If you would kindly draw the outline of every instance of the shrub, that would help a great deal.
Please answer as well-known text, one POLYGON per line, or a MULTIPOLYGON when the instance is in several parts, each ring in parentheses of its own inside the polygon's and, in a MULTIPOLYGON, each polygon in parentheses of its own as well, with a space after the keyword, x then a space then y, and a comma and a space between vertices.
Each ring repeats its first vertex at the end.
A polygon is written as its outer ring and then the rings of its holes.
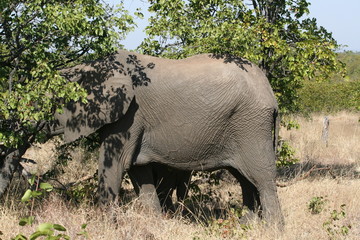
POLYGON ((324 209, 325 205, 328 201, 328 200, 321 196, 317 197, 314 197, 309 201, 308 206, 309 211, 313 214, 317 214, 321 213, 324 209))
POLYGON ((327 233, 330 240, 343 239, 345 239, 347 235, 348 235, 351 228, 351 224, 344 224, 344 223, 340 221, 346 217, 345 207, 347 206, 344 204, 340 206, 340 211, 336 210, 331 211, 328 220, 323 223, 323 226, 327 233))
POLYGON ((314 112, 334 113, 343 110, 356 111, 360 111, 360 81, 344 81, 340 82, 325 82, 321 83, 313 82, 306 82, 300 92, 300 112, 307 114, 314 112))
POLYGON ((279 143, 280 143, 277 150, 277 155, 276 166, 279 167, 285 167, 290 166, 300 161, 299 159, 295 157, 295 149, 289 145, 288 141, 282 140, 280 140, 279 143))

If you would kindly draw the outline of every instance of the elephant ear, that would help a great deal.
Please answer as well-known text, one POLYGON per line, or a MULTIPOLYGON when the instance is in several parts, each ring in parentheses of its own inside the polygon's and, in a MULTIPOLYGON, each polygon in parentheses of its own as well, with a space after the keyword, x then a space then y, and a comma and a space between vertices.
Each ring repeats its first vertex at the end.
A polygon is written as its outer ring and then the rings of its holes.
POLYGON ((80 137, 89 135, 105 125, 116 121, 125 115, 134 97, 134 91, 131 78, 123 71, 122 65, 118 62, 108 60, 95 62, 90 64, 82 65, 63 71, 63 75, 71 81, 76 81, 88 92, 87 103, 75 102, 71 102, 63 109, 63 113, 56 116, 62 126, 64 126, 64 139, 67 143, 75 140, 80 137))

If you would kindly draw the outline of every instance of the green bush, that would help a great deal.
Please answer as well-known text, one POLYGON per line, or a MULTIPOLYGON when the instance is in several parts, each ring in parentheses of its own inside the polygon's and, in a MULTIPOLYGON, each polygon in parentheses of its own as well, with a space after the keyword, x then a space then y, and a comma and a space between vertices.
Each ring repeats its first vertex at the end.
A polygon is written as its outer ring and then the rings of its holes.
MULTIPOLYGON (((20 219, 19 224, 21 226, 30 225, 31 227, 35 223, 34 208, 34 204, 35 200, 41 198, 46 193, 52 192, 54 188, 52 185, 46 182, 41 182, 39 177, 34 176, 27 181, 30 183, 30 187, 25 193, 21 199, 21 201, 26 203, 30 206, 30 210, 28 216, 20 219)), ((40 223, 37 227, 35 231, 28 237, 21 233, 18 234, 10 240, 34 240, 38 239, 51 240, 70 240, 70 236, 66 234, 66 228, 60 224, 48 223, 40 223)), ((87 224, 81 224, 81 231, 76 235, 81 236, 85 239, 89 239, 88 233, 86 229, 87 224)), ((1 230, 0 233, 1 236, 1 230)))
POLYGON ((335 75, 326 82, 305 81, 299 93, 299 111, 305 115, 316 112, 328 113, 332 113, 344 110, 349 111, 360 111, 360 54, 352 52, 344 52, 338 54, 338 59, 346 65, 346 70, 347 74, 345 77, 340 74, 335 75))
POLYGON ((319 214, 324 210, 325 206, 328 201, 328 200, 321 196, 317 196, 319 197, 314 197, 309 201, 308 206, 308 210, 313 214, 319 214))
POLYGON ((346 224, 343 220, 345 219, 346 215, 345 209, 346 205, 342 204, 340 207, 340 211, 336 210, 332 210, 330 213, 330 217, 323 223, 323 226, 330 240, 345 239, 349 233, 352 227, 350 224, 346 224))
POLYGON ((299 104, 300 112, 304 113, 304 114, 316 112, 332 113, 344 110, 353 111, 360 111, 360 81, 343 81, 341 82, 324 82, 320 83, 314 82, 306 82, 300 92, 300 100, 299 104))
MULTIPOLYGON (((360 80, 360 52, 356 53, 348 51, 347 52, 339 53, 338 55, 338 59, 342 62, 346 64, 347 76, 346 78, 353 80, 360 80)), ((339 74, 338 76, 334 76, 333 80, 342 80, 342 78, 339 74)))

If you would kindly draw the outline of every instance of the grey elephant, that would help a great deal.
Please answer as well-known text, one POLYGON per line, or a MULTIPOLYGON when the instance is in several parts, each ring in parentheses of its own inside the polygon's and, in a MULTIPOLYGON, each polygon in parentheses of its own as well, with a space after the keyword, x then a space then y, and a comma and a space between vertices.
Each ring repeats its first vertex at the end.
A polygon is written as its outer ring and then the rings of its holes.
POLYGON ((158 211, 161 209, 153 174, 152 163, 157 163, 182 171, 227 169, 239 180, 243 194, 243 202, 249 209, 259 213, 268 221, 283 222, 275 181, 276 174, 273 129, 275 125, 278 110, 277 103, 269 83, 263 72, 256 66, 247 60, 227 55, 222 56, 207 54, 203 54, 180 60, 173 60, 158 58, 122 50, 104 59, 83 64, 64 70, 63 74, 70 80, 79 82, 88 92, 87 103, 71 102, 64 109, 63 114, 57 114, 56 118, 65 129, 65 140, 69 142, 97 131, 101 139, 99 162, 99 194, 103 204, 117 199, 124 172, 128 170, 136 180, 142 201, 158 211))

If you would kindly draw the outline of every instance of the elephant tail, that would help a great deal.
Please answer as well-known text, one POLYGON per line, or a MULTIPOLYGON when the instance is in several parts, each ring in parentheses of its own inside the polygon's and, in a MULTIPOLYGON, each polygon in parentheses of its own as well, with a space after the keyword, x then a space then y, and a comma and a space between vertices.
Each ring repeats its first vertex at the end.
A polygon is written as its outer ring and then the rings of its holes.
POLYGON ((277 155, 277 149, 279 138, 279 134, 281 118, 278 109, 275 109, 273 115, 273 122, 274 126, 273 135, 273 145, 275 153, 276 157, 277 155))

